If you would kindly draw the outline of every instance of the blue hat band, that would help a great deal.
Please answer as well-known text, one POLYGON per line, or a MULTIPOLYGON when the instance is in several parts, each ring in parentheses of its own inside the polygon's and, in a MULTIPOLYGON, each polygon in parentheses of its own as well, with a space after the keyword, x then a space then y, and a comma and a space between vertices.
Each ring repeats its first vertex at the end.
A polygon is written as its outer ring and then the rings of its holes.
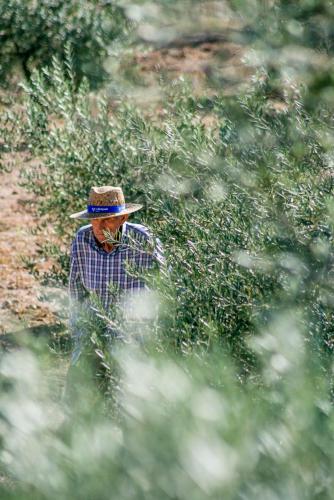
POLYGON ((125 204, 121 205, 107 206, 102 206, 88 205, 87 208, 88 213, 118 213, 122 212, 125 208, 125 204))

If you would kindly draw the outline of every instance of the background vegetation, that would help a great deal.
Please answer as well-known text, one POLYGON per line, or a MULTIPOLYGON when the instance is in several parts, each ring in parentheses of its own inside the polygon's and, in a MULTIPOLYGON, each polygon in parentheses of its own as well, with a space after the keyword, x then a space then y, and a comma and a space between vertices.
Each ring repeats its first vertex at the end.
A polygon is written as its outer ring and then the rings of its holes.
POLYGON ((7 1, 1 0, 0 5, 0 78, 6 81, 20 68, 26 78, 30 79, 32 70, 37 67, 44 67, 50 64, 52 56, 57 55, 60 59, 64 58, 66 44, 70 43, 73 51, 73 63, 75 67, 75 81, 79 83, 84 75, 88 79, 92 87, 96 87, 109 77, 103 66, 112 42, 126 30, 126 20, 121 9, 111 2, 96 0, 73 0, 69 1, 63 0, 11 0, 7 1))
MULTIPOLYGON (((209 498, 332 499, 333 434, 333 199, 332 80, 330 65, 332 55, 330 19, 333 14, 328 2, 250 2, 224 3, 224 13, 213 2, 122 4, 122 14, 137 25, 132 38, 156 46, 196 43, 206 37, 240 44, 253 74, 244 82, 240 73, 234 82, 234 92, 227 93, 221 65, 223 54, 211 62, 200 88, 195 88, 183 78, 173 81, 161 78, 150 104, 113 94, 123 75, 117 74, 113 83, 94 93, 75 50, 75 36, 69 38, 63 54, 32 72, 24 84, 23 109, 6 116, 6 123, 19 124, 19 129, 7 125, 6 147, 14 149, 25 144, 31 158, 39 160, 22 171, 22 182, 36 197, 39 213, 57 228, 61 246, 50 249, 58 260, 57 272, 43 278, 64 287, 68 274, 68 256, 60 249, 68 248, 76 226, 64 222, 64 215, 81 209, 91 184, 121 184, 128 199, 144 203, 139 217, 164 242, 168 270, 145 277, 153 291, 130 308, 126 299, 107 313, 94 303, 98 318, 88 315, 82 319, 87 335, 86 350, 69 413, 50 375, 44 383, 42 374, 62 354, 29 344, 2 359, 2 466, 7 478, 3 488, 8 498, 209 498), (108 349, 103 334, 105 323, 117 322, 126 340, 108 349)), ((94 17, 99 10, 94 4, 81 7, 94 17)))

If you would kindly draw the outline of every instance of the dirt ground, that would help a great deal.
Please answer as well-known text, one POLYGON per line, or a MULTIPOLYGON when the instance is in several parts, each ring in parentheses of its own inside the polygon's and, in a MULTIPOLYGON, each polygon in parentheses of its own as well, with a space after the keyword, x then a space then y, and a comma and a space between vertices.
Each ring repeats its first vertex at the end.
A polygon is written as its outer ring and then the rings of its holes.
POLYGON ((208 43, 203 42, 195 47, 188 46, 160 49, 137 54, 129 63, 134 64, 145 82, 149 84, 159 75, 168 75, 168 79, 172 79, 182 75, 190 77, 194 88, 202 88, 203 84, 207 85, 212 80, 221 87, 226 95, 235 93, 238 85, 248 79, 253 71, 243 60, 244 50, 241 46, 230 42, 208 43))
POLYGON ((55 303, 41 300, 43 296, 51 291, 42 287, 37 278, 32 275, 27 268, 25 261, 35 260, 40 271, 47 270, 50 265, 38 251, 38 246, 44 238, 42 234, 35 234, 35 230, 38 220, 32 195, 26 192, 24 188, 20 186, 19 170, 25 159, 25 153, 17 153, 15 160, 16 166, 9 172, 1 172, 0 177, 0 211, 2 215, 0 222, 0 334, 12 333, 23 329, 37 327, 41 325, 57 323, 55 303))

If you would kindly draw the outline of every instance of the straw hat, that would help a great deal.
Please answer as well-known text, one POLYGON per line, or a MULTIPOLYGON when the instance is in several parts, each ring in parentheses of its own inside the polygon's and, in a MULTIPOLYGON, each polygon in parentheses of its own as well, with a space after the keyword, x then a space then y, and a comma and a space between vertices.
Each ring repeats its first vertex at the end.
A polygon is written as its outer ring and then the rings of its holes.
POLYGON ((91 219, 113 217, 132 213, 142 208, 142 205, 130 203, 126 204, 122 189, 120 187, 104 186, 97 187, 95 186, 91 188, 89 196, 86 210, 70 215, 71 218, 80 219, 91 219))

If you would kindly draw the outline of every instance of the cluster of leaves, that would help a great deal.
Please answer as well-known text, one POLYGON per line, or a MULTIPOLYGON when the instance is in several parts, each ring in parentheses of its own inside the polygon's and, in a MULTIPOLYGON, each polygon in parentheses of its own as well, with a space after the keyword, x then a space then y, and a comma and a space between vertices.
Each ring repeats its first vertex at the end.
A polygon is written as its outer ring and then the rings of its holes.
POLYGON ((29 79, 33 68, 47 66, 51 59, 50 54, 63 60, 65 53, 65 47, 71 45, 73 51, 75 64, 75 79, 79 83, 83 76, 87 77, 92 87, 98 86, 107 76, 103 63, 108 52, 108 48, 111 44, 124 30, 127 23, 121 9, 112 3, 99 0, 84 1, 80 0, 27 0, 23 2, 19 0, 1 0, 0 5, 0 76, 2 81, 8 78, 18 64, 21 68, 26 78, 29 79))

